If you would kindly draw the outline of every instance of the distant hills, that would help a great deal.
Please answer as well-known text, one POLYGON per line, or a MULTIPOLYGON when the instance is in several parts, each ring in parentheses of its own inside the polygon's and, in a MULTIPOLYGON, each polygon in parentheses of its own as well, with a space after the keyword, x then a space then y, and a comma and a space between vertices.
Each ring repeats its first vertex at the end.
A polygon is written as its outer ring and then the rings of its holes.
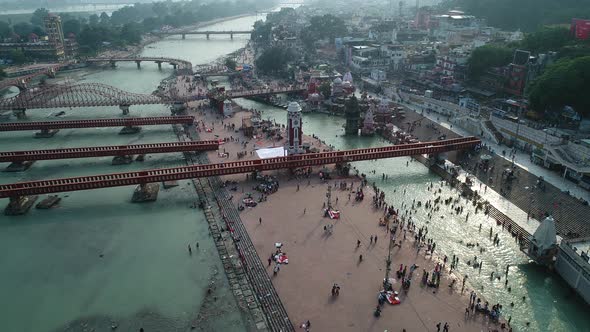
POLYGON ((457 8, 477 17, 485 18, 490 26, 498 27, 503 29, 512 30, 520 29, 529 32, 534 31, 545 25, 568 24, 571 22, 571 18, 590 18, 590 0, 446 0, 443 5, 448 8, 457 8))

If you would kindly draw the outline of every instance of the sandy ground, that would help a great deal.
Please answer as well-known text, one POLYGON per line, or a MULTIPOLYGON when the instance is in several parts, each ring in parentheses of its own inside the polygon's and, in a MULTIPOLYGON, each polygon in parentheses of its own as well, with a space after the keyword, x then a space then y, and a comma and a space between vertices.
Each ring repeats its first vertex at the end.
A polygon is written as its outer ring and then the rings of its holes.
MULTIPOLYGON (((328 185, 333 185, 337 180, 325 183, 318 178, 317 171, 308 179, 295 180, 284 171, 267 172, 279 176, 280 189, 255 208, 247 208, 241 215, 258 253, 264 264, 275 249, 275 242, 284 243, 283 249, 289 257, 290 264, 283 266, 277 275, 273 277, 272 266, 267 270, 294 324, 298 326, 309 319, 314 331, 436 331, 436 324, 448 322, 452 331, 487 331, 493 328, 483 316, 477 315, 467 318, 465 314, 470 289, 460 294, 461 280, 457 280, 455 289, 447 287, 453 277, 445 269, 439 290, 420 285, 422 270, 432 271, 439 258, 425 257, 423 248, 418 255, 411 232, 400 248, 396 247, 392 250, 392 278, 401 264, 416 264, 420 267, 414 273, 412 285, 407 294, 402 291, 398 280, 393 288, 400 291, 402 304, 395 306, 385 305, 381 317, 375 319, 373 312, 377 304, 377 296, 383 281, 388 251, 388 232, 377 223, 383 213, 374 209, 371 203, 373 194, 370 188, 364 188, 366 195, 364 201, 359 203, 348 199, 349 190, 333 190, 333 202, 338 197, 337 207, 342 213, 342 220, 335 221, 322 217, 322 207, 328 185), (339 297, 332 297, 331 288, 334 283, 340 284, 341 290, 339 297), (324 225, 334 224, 332 236, 324 233, 324 225), (378 235, 377 244, 370 244, 371 235, 378 235), (361 240, 361 246, 357 248, 357 240, 361 240), (362 253, 363 261, 358 261, 362 253)), ((217 152, 209 152, 211 163, 236 160, 237 152, 247 151, 246 159, 257 158, 255 153, 249 154, 256 147, 279 146, 281 142, 273 142, 263 139, 249 140, 245 150, 242 145, 244 139, 240 133, 224 129, 223 124, 234 123, 237 129, 241 126, 241 118, 248 115, 243 111, 221 122, 221 116, 192 111, 197 118, 205 121, 206 128, 214 128, 213 132, 201 131, 201 139, 239 137, 240 143, 231 141, 222 145, 220 152, 228 152, 229 158, 220 157, 217 152)), ((242 197, 242 192, 253 192, 254 181, 247 181, 244 174, 223 177, 240 182, 234 198, 234 204, 242 197)), ((349 184, 353 182, 355 188, 359 186, 361 180, 351 178, 343 180, 349 184)), ((319 140, 307 137, 306 140, 319 145, 319 140)), ((398 241, 402 239, 402 232, 398 232, 398 241)))

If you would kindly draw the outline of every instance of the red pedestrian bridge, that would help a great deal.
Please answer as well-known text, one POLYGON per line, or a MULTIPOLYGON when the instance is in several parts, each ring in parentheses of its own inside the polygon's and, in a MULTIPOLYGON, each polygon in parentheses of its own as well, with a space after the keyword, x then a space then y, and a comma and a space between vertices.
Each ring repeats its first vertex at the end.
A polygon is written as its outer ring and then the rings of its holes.
POLYGON ((0 185, 0 198, 11 198, 11 202, 17 202, 23 196, 112 187, 135 185, 139 184, 143 186, 150 183, 205 177, 273 170, 289 168, 309 167, 358 161, 428 154, 438 154, 450 151, 472 148, 482 142, 476 137, 465 137, 461 138, 411 144, 382 147, 296 155, 284 157, 191 166, 160 169, 100 175, 35 181, 0 185))
POLYGON ((275 88, 269 88, 246 90, 231 90, 225 91, 225 95, 230 98, 239 98, 252 97, 266 95, 301 92, 307 90, 308 86, 305 84, 295 85, 291 86, 275 88))
POLYGON ((45 130, 63 129, 84 128, 113 127, 127 127, 149 125, 180 124, 191 124, 195 121, 193 116, 166 116, 162 117, 147 117, 125 118, 96 119, 90 120, 53 121, 25 122, 0 123, 0 132, 7 131, 45 130))
POLYGON ((45 160, 80 158, 110 156, 123 156, 177 152, 191 152, 200 151, 217 150, 219 146, 219 140, 210 140, 208 141, 200 141, 178 142, 131 145, 113 146, 83 147, 75 148, 40 150, 0 152, 0 162, 19 162, 45 160))

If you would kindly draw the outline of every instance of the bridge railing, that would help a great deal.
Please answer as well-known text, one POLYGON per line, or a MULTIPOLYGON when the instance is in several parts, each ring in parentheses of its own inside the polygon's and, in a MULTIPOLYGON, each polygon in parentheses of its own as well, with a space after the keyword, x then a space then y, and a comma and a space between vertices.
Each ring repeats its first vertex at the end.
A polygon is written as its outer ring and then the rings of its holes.
POLYGON ((413 145, 406 145, 332 152, 244 161, 160 169, 62 179, 37 181, 0 185, 0 198, 38 194, 119 186, 194 178, 271 170, 286 168, 294 168, 325 165, 338 163, 426 154, 433 154, 473 147, 482 142, 474 137, 465 137, 467 138, 421 143, 417 143, 413 145))

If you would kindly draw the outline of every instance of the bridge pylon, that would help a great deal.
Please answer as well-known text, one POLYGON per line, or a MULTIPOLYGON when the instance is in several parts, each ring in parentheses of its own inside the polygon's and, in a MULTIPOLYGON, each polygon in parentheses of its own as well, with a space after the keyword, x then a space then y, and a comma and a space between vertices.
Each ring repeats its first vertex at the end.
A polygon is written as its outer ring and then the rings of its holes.
POLYGON ((119 107, 122 111, 122 114, 125 115, 129 115, 130 107, 130 105, 122 104, 124 105, 119 105, 119 107))
POLYGON ((30 196, 18 196, 10 197, 10 201, 4 211, 4 214, 9 216, 22 215, 28 211, 38 198, 37 194, 30 196))
POLYGON ((137 203, 144 202, 148 202, 157 200, 158 195, 160 187, 158 183, 143 183, 138 185, 133 193, 132 202, 137 203))
POLYGON ((25 114, 26 109, 22 108, 18 109, 13 109, 13 116, 14 114, 17 118, 17 119, 21 120, 26 118, 26 112, 25 114))

